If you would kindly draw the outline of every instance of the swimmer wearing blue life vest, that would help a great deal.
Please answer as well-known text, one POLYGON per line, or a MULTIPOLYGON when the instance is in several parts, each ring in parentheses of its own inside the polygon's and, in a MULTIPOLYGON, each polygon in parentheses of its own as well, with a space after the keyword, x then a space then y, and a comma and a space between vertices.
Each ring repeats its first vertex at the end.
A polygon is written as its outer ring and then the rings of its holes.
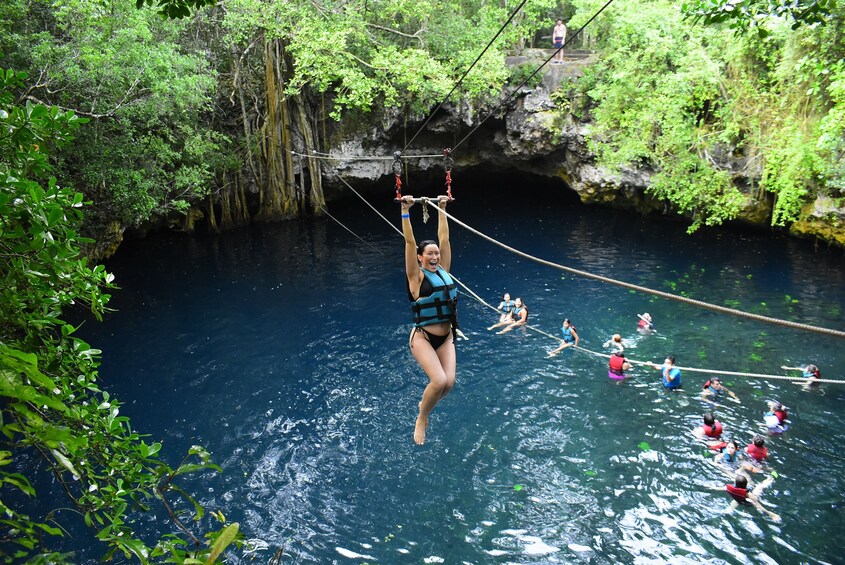
POLYGON ((702 389, 702 400, 715 405, 726 396, 731 398, 735 402, 740 403, 737 395, 724 386, 720 378, 714 377, 705 382, 702 389))
POLYGON ((574 326, 568 318, 567 318, 562 321, 561 331, 563 338, 559 347, 556 349, 548 353, 548 356, 555 356, 561 351, 569 347, 576 346, 579 344, 580 338, 574 326))
POLYGON ((510 314, 508 320, 495 326, 505 325, 505 327, 496 334, 502 334, 510 331, 517 327, 522 326, 527 324, 528 314, 528 309, 524 302, 521 298, 517 297, 514 302, 514 309, 510 314))
MULTIPOLYGON (((457 288, 449 273, 452 256, 447 217, 442 213, 438 213, 438 235, 439 243, 429 240, 416 244, 411 224, 409 211, 415 201, 412 196, 404 196, 401 201, 402 230, 405 240, 405 261, 408 297, 413 302, 412 307, 414 326, 409 337, 409 345, 413 356, 429 378, 429 382, 423 393, 414 429, 414 442, 420 446, 424 443, 430 414, 437 403, 449 393, 455 384, 456 374, 456 355, 454 338, 457 327, 457 288)), ((444 211, 449 200, 448 196, 438 196, 437 203, 439 210, 444 211)))
POLYGON ((512 320, 512 313, 515 308, 515 304, 510 295, 507 291, 503 296, 502 300, 497 308, 501 313, 497 324, 494 324, 486 329, 491 330, 502 325, 508 325, 512 320))
POLYGON ((820 369, 815 364, 809 364, 802 367, 795 367, 781 366, 781 369, 786 370, 796 370, 802 372, 802 377, 807 380, 803 383, 797 382, 793 384, 803 385, 805 389, 809 389, 820 384, 818 381, 821 377, 820 369))

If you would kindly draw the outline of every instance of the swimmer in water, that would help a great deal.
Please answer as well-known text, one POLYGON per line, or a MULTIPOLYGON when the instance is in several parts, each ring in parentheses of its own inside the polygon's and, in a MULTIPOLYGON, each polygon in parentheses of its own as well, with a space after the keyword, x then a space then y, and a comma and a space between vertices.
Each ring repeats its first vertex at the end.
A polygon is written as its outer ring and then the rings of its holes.
POLYGON ((732 511, 740 506, 748 505, 752 506, 762 513, 767 514, 774 522, 781 522, 780 516, 766 508, 761 502, 760 497, 764 489, 771 485, 773 481, 773 477, 768 477, 750 491, 748 489, 748 480, 746 476, 742 474, 737 474, 734 479, 734 483, 718 487, 718 490, 725 490, 733 499, 728 511, 732 511))
POLYGON ((712 413, 708 412, 703 415, 703 424, 693 429, 692 433, 696 438, 705 442, 710 449, 719 450, 725 448, 727 444, 720 439, 723 432, 723 425, 716 419, 712 413))
POLYGON ((561 330, 563 338, 559 347, 556 349, 548 353, 548 356, 555 356, 561 351, 569 347, 577 346, 580 340, 580 338, 574 326, 568 318, 565 318, 562 323, 561 330))
POLYGON ((679 391, 682 385, 681 380, 681 370, 675 367, 675 356, 667 356, 662 366, 659 366, 652 362, 648 362, 647 365, 660 370, 661 372, 663 386, 668 390, 673 391, 679 391))
POLYGON ((509 322, 504 322, 508 325, 496 334, 502 334, 510 331, 517 327, 527 324, 528 314, 528 310, 522 299, 518 297, 514 302, 514 308, 509 322))
POLYGON ((797 382, 793 384, 803 385, 807 390, 819 385, 818 379, 821 379, 821 374, 819 368, 813 364, 809 364, 803 367, 795 367, 781 366, 781 369, 786 370, 796 370, 802 372, 802 377, 806 379, 806 382, 802 383, 797 382))
POLYGON ((735 440, 731 440, 725 443, 725 448, 712 459, 712 463, 732 477, 736 473, 761 473, 763 469, 749 462, 744 460, 742 455, 738 448, 738 444, 735 440))
POLYGON ((780 434, 786 431, 790 427, 786 423, 788 416, 786 409, 780 401, 772 400, 768 400, 767 402, 769 410, 764 415, 764 422, 770 434, 780 434))
POLYGON ((726 396, 739 403, 740 402, 736 394, 731 391, 722 383, 720 378, 714 377, 703 384, 702 395, 702 400, 715 405, 726 396))
POLYGON ((608 364, 608 377, 614 380, 623 380, 626 376, 625 372, 631 369, 631 364, 625 359, 624 350, 616 350, 611 355, 608 364))
POLYGON ((495 329, 497 327, 508 324, 512 322, 512 315, 515 305, 509 293, 504 293, 502 300, 497 308, 497 310, 501 312, 497 323, 487 328, 489 330, 495 329))
POLYGON ((639 319, 637 328, 640 333, 646 334, 650 333, 654 331, 654 326, 651 315, 647 312, 642 314, 637 314, 639 319))
POLYGON ((606 341, 603 345, 604 348, 611 348, 615 351, 624 351, 625 345, 623 342, 622 336, 619 334, 614 334, 610 340, 606 341))

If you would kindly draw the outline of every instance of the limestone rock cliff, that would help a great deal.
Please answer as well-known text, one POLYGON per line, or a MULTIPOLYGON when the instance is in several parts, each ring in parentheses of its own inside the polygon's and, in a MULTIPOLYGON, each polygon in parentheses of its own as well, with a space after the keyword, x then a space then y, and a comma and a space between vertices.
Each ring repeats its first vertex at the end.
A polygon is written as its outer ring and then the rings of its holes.
MULTIPOLYGON (((501 107, 446 104, 429 122, 405 154, 430 156, 407 161, 408 170, 415 174, 434 173, 443 169, 442 149, 459 143, 454 152, 455 167, 463 171, 481 168, 488 172, 523 172, 559 180, 585 204, 598 204, 645 213, 675 214, 669 203, 653 198, 647 191, 653 171, 645 168, 628 168, 614 174, 598 166, 586 140, 590 125, 589 121, 579 121, 561 108, 578 106, 577 92, 572 85, 592 59, 590 52, 568 52, 565 65, 547 65, 541 82, 537 86, 505 91, 501 107)), ((423 124, 425 116, 410 119, 395 112, 389 115, 363 121, 360 128, 342 127, 332 137, 332 146, 327 149, 336 158, 322 163, 328 186, 341 190, 340 176, 347 181, 378 181, 391 174, 392 160, 386 159, 365 161, 358 158, 363 155, 391 156, 423 124)), ((736 221, 769 228, 771 221, 772 197, 755 189, 762 172, 753 165, 758 161, 733 154, 730 147, 723 147, 709 156, 723 168, 731 172, 737 185, 746 194, 746 202, 736 221)), ((821 198, 805 207, 800 220, 790 227, 794 235, 814 237, 834 244, 845 245, 845 199, 821 198)), ((508 65, 536 65, 548 57, 548 50, 530 50, 507 60, 508 65)))

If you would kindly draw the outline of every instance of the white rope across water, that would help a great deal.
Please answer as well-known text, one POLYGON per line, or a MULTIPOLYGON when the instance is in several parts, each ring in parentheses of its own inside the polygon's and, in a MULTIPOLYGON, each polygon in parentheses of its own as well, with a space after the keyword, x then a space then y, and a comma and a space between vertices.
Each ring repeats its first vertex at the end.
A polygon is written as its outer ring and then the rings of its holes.
MULTIPOLYGON (((798 384, 808 383, 806 378, 758 373, 752 373, 689 367, 676 366, 679 370, 719 375, 792 381, 798 384)), ((438 207, 439 211, 460 225, 488 240, 528 258, 535 259, 545 264, 557 265, 523 253, 498 242, 466 225, 438 207)), ((377 210, 359 193, 340 176, 341 181, 351 190, 395 231, 400 235, 404 237, 401 231, 393 223, 377 210)), ((498 309, 487 302, 450 272, 451 277, 474 299, 491 310, 498 313, 498 309)), ((561 338, 525 323, 522 327, 549 338, 561 342, 561 338)), ((599 357, 610 358, 609 354, 601 353, 579 346, 572 345, 571 348, 599 357)), ((657 363, 637 360, 625 357, 630 364, 650 367, 661 366, 657 363)), ((845 384, 845 380, 825 379, 814 379, 813 383, 845 384)), ((431 203, 436 205, 438 199, 423 197, 414 200, 420 201, 425 205, 431 203)), ((566 270, 570 270, 570 268, 558 266, 566 270)), ((571 271, 580 272, 572 268, 571 271)))
MULTIPOLYGON (((674 366, 683 371, 705 373, 716 375, 723 375, 793 381, 800 384, 806 383, 807 379, 803 378, 778 375, 720 370, 690 367, 674 366)), ((451 277, 476 300, 493 311, 498 312, 497 308, 486 302, 450 272, 451 277)), ((581 346, 572 345, 571 348, 596 356, 609 359, 611 355, 590 350, 581 346)), ((633 359, 626 357, 626 361, 632 364, 650 367, 660 368, 660 364, 649 361, 642 361, 633 359)), ((525 324, 526 328, 557 341, 563 341, 558 337, 548 333, 535 327, 525 324)), ((813 382, 839 384, 845 384, 844 380, 822 379, 814 379, 813 382)))
POLYGON ((446 212, 438 208, 444 215, 458 225, 479 236, 515 254, 547 266, 573 274, 634 290, 689 304, 719 312, 773 324, 845 338, 845 331, 830 329, 797 322, 764 316, 713 304, 641 286, 566 266, 543 259, 534 256, 507 245, 475 229, 446 212))

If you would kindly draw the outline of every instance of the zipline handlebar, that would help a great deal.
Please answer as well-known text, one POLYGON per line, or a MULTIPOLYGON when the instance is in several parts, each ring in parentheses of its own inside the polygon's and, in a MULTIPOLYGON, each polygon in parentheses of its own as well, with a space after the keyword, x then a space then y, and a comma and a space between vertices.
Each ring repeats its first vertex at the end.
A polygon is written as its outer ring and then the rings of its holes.
MULTIPOLYGON (((416 197, 410 196, 413 198, 413 202, 431 203, 437 204, 440 200, 440 196, 436 197, 425 197, 427 196, 420 197, 416 197)), ((442 196, 446 196, 449 202, 457 200, 449 195, 440 195, 442 196)), ((404 199, 404 195, 402 198, 394 198, 394 202, 402 203, 404 199)))

